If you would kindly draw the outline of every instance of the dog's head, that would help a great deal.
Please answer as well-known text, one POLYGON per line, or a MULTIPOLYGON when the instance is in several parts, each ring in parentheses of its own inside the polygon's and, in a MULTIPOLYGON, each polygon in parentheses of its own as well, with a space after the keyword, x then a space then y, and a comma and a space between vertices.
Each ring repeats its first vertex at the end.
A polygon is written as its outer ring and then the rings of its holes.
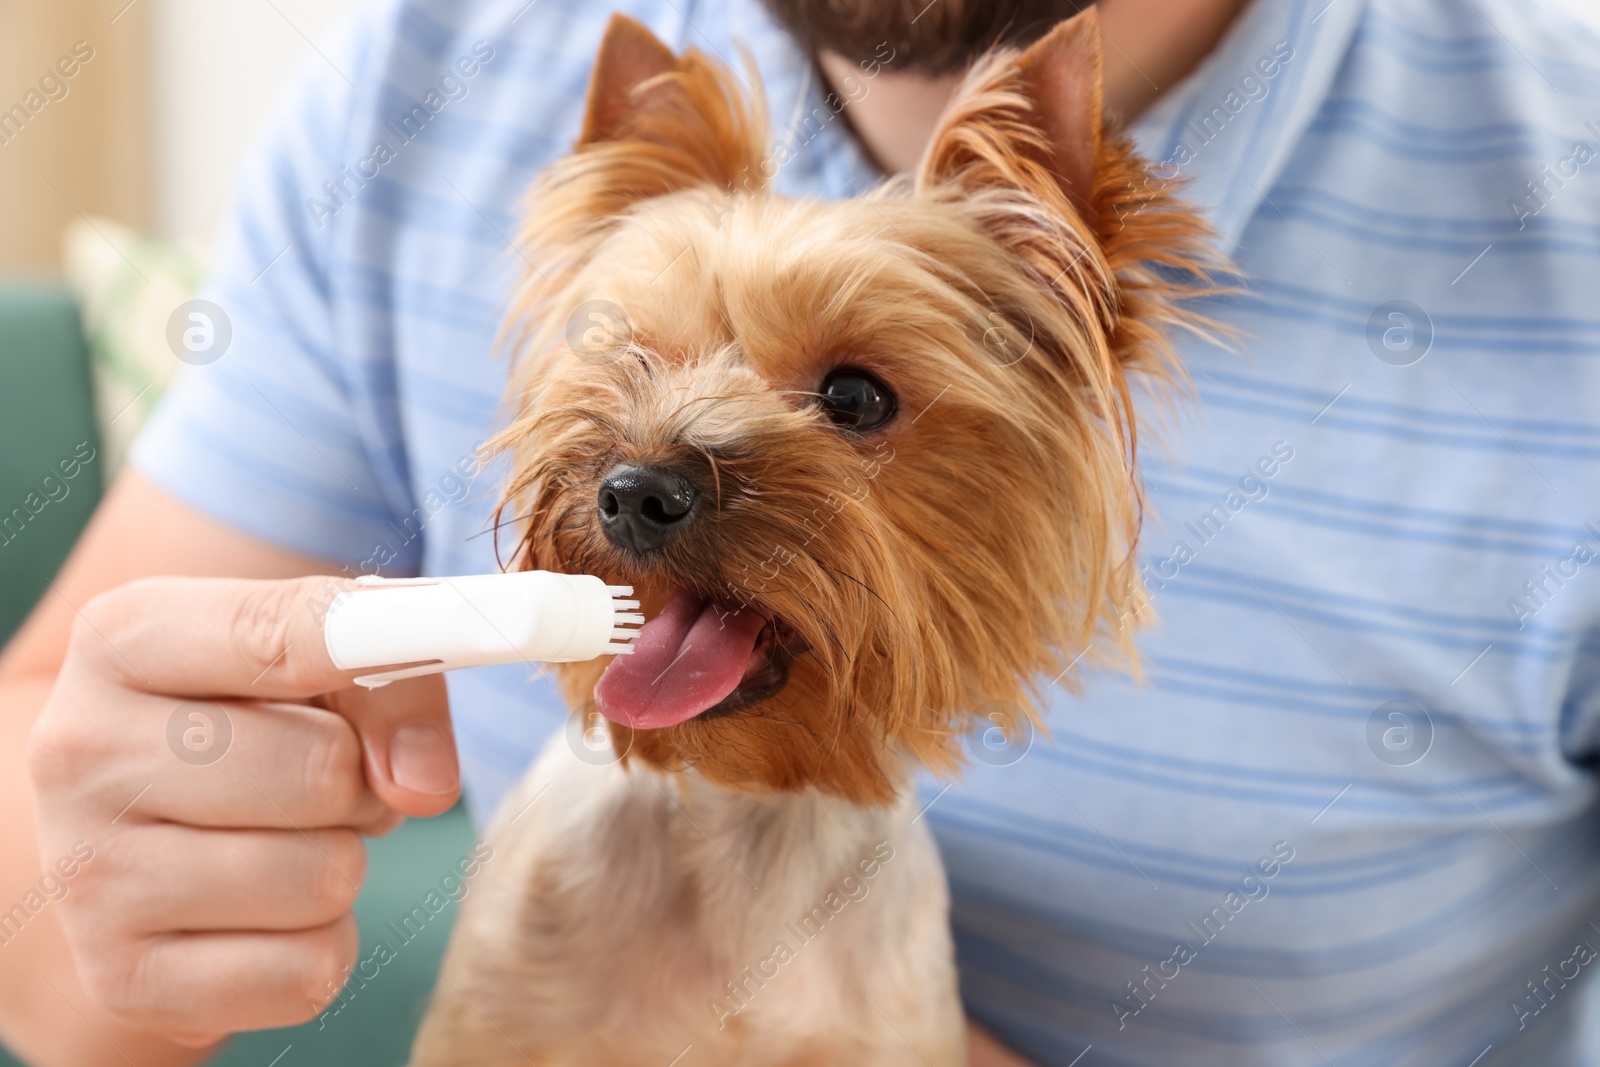
POLYGON ((593 574, 638 588, 650 619, 629 657, 561 668, 564 688, 577 706, 593 700, 627 737, 628 756, 752 790, 818 788, 862 802, 887 800, 898 783, 901 752, 939 770, 953 766, 970 709, 1002 700, 1029 708, 1032 679, 1050 678, 1095 641, 1126 651, 1129 609, 1140 594, 1131 559, 1140 519, 1130 381, 1169 375, 1162 331, 1191 321, 1177 305, 1200 277, 1202 224, 1172 201, 1121 140, 1101 134, 1098 25, 1089 11, 1024 52, 997 52, 978 65, 947 111, 918 170, 862 198, 836 202, 784 199, 766 188, 789 150, 770 147, 761 97, 741 91, 738 75, 694 50, 678 57, 632 20, 614 18, 600 50, 578 148, 538 178, 522 237, 531 267, 515 319, 514 423, 495 442, 512 464, 502 511, 526 518, 516 566, 593 574))

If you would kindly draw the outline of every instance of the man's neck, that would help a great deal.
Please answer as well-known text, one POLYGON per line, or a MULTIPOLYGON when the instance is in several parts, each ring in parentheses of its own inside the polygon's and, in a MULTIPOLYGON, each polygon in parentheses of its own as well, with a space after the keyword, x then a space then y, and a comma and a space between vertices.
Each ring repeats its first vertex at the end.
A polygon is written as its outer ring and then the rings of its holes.
MULTIPOLYGON (((1192 71, 1220 40, 1248 0, 1101 0, 1098 6, 1104 44, 1104 97, 1106 114, 1121 125, 1134 121, 1172 85, 1192 71)), ((961 73, 930 77, 883 68, 872 78, 864 95, 860 93, 862 73, 854 62, 824 51, 817 61, 830 87, 842 98, 853 101, 843 111, 856 135, 880 169, 890 173, 908 170, 915 165, 944 107, 961 80, 961 73)))

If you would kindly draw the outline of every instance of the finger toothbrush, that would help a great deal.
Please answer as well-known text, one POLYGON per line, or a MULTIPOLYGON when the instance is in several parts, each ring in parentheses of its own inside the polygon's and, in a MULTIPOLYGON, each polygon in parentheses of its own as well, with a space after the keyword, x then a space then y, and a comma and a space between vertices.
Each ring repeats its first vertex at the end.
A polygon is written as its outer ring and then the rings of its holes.
POLYGON ((356 683, 373 689, 397 680, 463 668, 519 662, 578 662, 606 655, 628 654, 644 620, 631 586, 608 585, 600 577, 535 571, 479 575, 396 579, 366 576, 356 579, 356 588, 341 592, 330 605, 323 629, 329 656, 339 669, 392 668, 356 677, 356 683))

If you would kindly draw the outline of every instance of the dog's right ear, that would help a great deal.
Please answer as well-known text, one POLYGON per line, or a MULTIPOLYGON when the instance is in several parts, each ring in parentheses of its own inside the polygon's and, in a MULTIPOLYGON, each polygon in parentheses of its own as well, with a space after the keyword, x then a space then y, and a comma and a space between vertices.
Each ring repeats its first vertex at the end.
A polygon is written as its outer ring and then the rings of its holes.
POLYGON ((642 199, 700 185, 751 191, 764 184, 760 162, 766 134, 765 109, 759 96, 746 96, 731 69, 691 47, 679 57, 638 20, 614 13, 605 31, 591 78, 582 131, 576 143, 569 179, 582 176, 604 186, 605 211, 612 213, 642 199))

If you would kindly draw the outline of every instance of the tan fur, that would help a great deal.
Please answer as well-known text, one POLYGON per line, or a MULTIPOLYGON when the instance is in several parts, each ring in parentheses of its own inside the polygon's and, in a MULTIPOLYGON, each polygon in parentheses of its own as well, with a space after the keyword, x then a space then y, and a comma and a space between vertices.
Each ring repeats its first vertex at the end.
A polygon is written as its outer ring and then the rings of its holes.
MULTIPOLYGON (((1207 287, 1204 226, 1148 174, 1124 139, 1099 132, 1098 41, 1088 12, 1023 53, 998 51, 976 65, 914 173, 844 203, 784 199, 766 191, 768 130, 762 101, 744 97, 732 72, 694 50, 675 58, 631 20, 614 19, 597 68, 583 140, 536 181, 522 238, 539 250, 513 318, 515 421, 493 444, 512 461, 502 512, 530 515, 511 555, 515 566, 598 574, 639 587, 649 612, 676 587, 782 619, 809 644, 781 693, 737 712, 616 738, 626 764, 601 770, 564 766, 558 739, 528 780, 564 785, 560 808, 497 830, 503 862, 467 910, 445 973, 466 995, 442 986, 414 1063, 664 1064, 686 1043, 705 1064, 962 1062, 938 857, 904 797, 912 765, 953 772, 970 710, 997 700, 1032 708, 1034 679, 1054 677, 1092 644, 1131 660, 1131 618, 1142 596, 1131 560, 1140 521, 1132 392, 1177 380, 1164 333, 1204 325, 1181 301, 1207 287), (877 834, 915 857, 920 881, 872 896, 876 926, 861 929, 874 956, 813 954, 785 1015, 753 1009, 733 1030, 708 1031, 705 998, 791 897, 834 879, 877 834), (602 537, 594 512, 598 480, 619 461, 662 463, 690 472, 715 506, 646 564, 602 537), (814 405, 819 381, 836 366, 867 368, 897 391, 900 411, 882 432, 842 433, 814 405), (592 299, 625 308, 632 332, 598 365, 566 347, 568 315, 592 299), (771 878, 735 879, 707 839, 759 860, 771 878), (923 1039, 916 1058, 886 1036, 899 1025, 923 1039), (844 978, 892 1007, 864 1013, 844 978), (651 799, 678 797, 721 826, 715 834, 680 805, 651 799), (634 1041, 613 1030, 627 1017, 646 1035, 634 1041), (1073 136, 1091 147, 1058 148, 1051 139, 1073 136)), ((588 702, 603 662, 563 666, 562 686, 575 708, 588 702)))

